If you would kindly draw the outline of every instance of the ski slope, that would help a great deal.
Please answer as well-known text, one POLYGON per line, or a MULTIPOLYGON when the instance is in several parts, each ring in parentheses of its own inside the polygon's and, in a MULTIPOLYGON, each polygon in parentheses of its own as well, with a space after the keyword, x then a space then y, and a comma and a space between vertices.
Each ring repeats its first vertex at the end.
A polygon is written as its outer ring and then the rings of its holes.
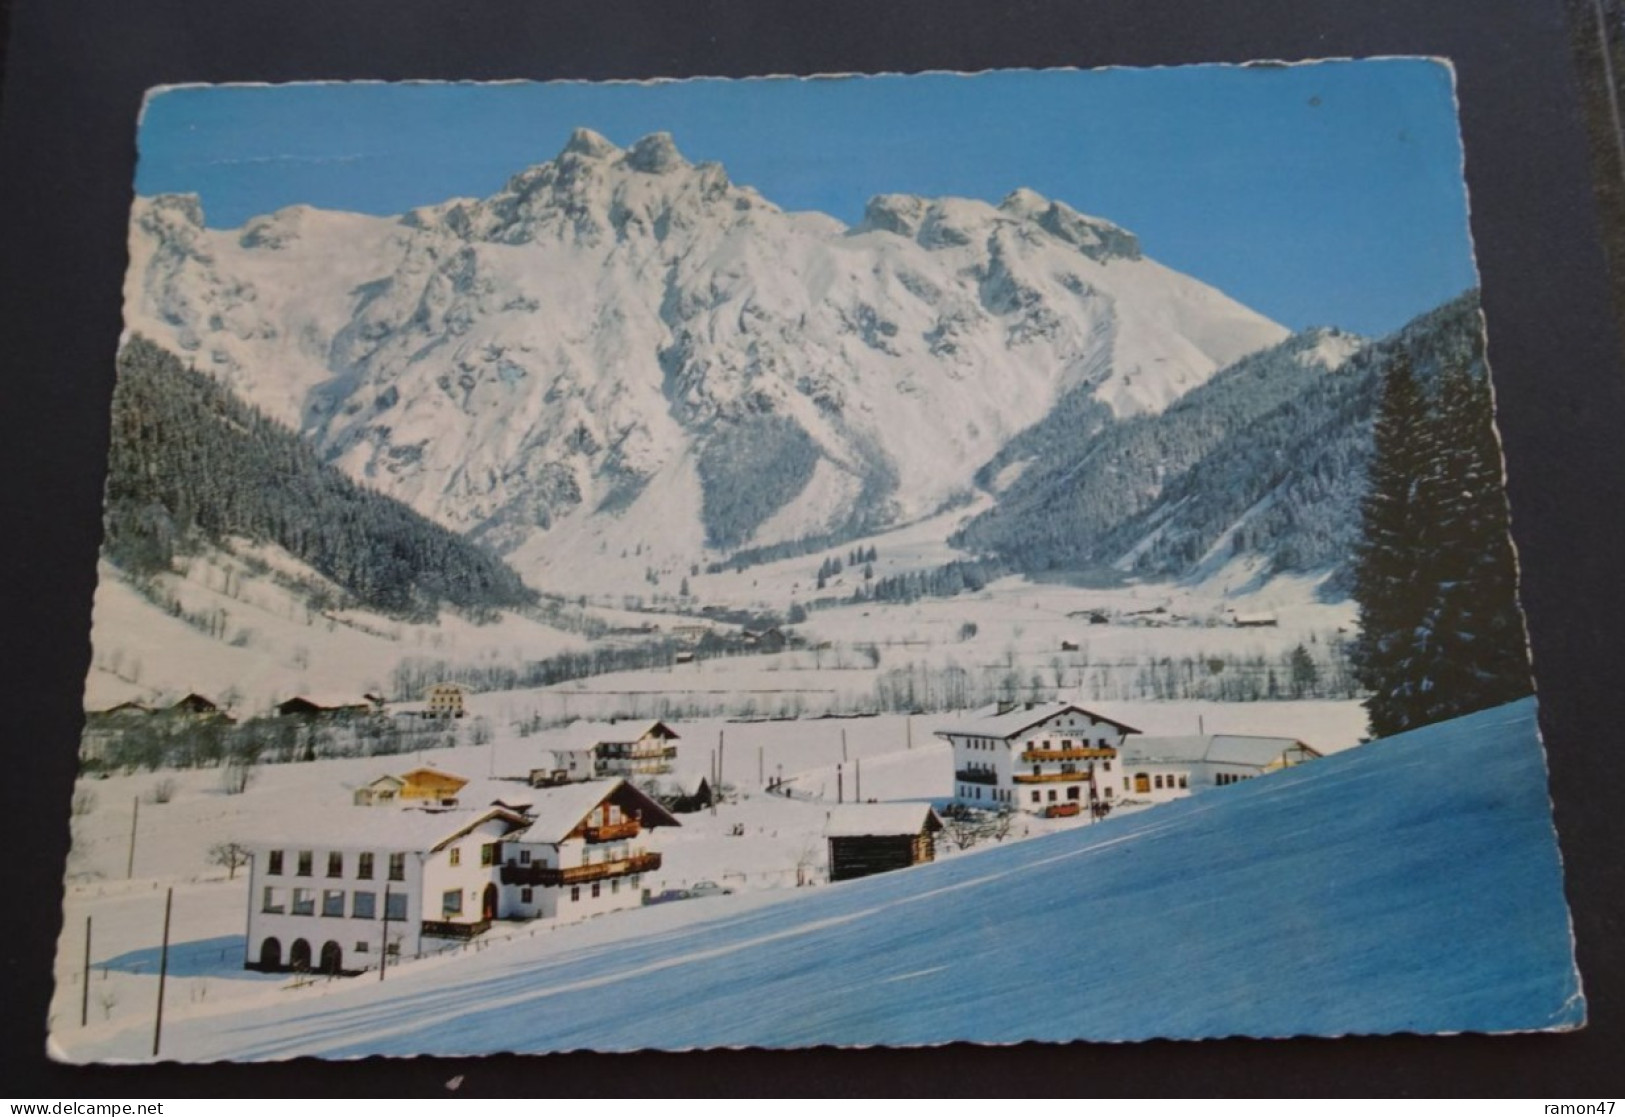
MULTIPOLYGON (((682 905, 686 926, 666 907, 627 913, 612 943, 583 925, 427 965, 387 984, 339 982, 268 1008, 166 1021, 165 1056, 192 1060, 746 1046, 854 1045, 1169 1037, 1571 1029, 1585 1020, 1531 699, 1093 827, 987 849, 912 870, 834 885, 774 903, 749 895, 702 901, 716 917, 694 924, 698 904, 682 905)), ((61 1053, 73 1058, 142 1058, 144 1036, 130 1031, 61 1053)))

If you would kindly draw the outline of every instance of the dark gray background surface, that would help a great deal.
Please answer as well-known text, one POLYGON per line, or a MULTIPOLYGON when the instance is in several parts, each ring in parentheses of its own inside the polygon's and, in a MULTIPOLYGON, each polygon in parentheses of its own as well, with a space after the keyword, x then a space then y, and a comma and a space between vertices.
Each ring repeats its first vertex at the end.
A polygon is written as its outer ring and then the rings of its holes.
POLYGON ((1562 0, 938 0, 802 3, 768 0, 448 3, 444 0, 18 0, 11 14, 0 132, 0 588, 6 759, 3 1064, 0 1095, 16 1098, 445 1094, 447 1079, 463 1074, 460 1095, 687 1094, 1003 1094, 1032 1091, 1085 1096, 1450 1094, 1593 1100, 1622 1093, 1625 913, 1625 692, 1621 576, 1625 574, 1625 389, 1580 97, 1562 0), (1475 235, 1556 807, 1593 1025, 1571 1036, 1411 1037, 886 1051, 725 1052, 252 1066, 75 1068, 48 1063, 43 1048, 89 622, 138 105, 147 86, 185 81, 584 78, 1161 64, 1380 55, 1441 54, 1457 65, 1475 235))

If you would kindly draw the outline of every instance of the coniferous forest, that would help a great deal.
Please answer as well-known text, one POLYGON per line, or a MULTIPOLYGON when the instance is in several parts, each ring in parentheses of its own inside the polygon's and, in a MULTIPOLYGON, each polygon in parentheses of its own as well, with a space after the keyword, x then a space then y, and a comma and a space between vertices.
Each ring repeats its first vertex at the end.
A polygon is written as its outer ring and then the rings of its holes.
POLYGON ((537 597, 503 561, 395 500, 362 487, 322 462, 298 436, 155 344, 135 336, 122 349, 113 403, 103 549, 109 560, 139 578, 169 569, 174 555, 200 543, 220 544, 232 536, 278 545, 348 592, 363 607, 402 617, 431 616, 442 603, 476 613, 534 603, 537 597))
POLYGON ((1360 610, 1362 632, 1351 653, 1357 679, 1370 693, 1365 703, 1373 736, 1384 736, 1512 701, 1533 691, 1525 632, 1516 597, 1516 574, 1490 388, 1480 352, 1447 362, 1429 385, 1421 381, 1403 349, 1386 364, 1374 427, 1372 459, 1361 514, 1362 539, 1356 551, 1353 593, 1360 610))

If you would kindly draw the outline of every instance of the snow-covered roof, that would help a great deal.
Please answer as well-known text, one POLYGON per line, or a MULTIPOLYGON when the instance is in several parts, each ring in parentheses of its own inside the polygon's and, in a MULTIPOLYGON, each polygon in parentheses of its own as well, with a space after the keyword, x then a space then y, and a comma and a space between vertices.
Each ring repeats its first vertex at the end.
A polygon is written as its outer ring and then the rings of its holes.
POLYGON ((437 785, 456 790, 470 782, 466 778, 432 767, 418 767, 402 773, 401 778, 404 782, 419 785, 437 785))
POLYGON ((1058 714, 1072 712, 1084 715, 1098 722, 1107 723, 1129 734, 1139 733, 1134 727, 1068 702, 1026 703, 1004 713, 986 713, 939 731, 939 735, 951 734, 1003 738, 1012 738, 1058 714))
POLYGON ((477 809, 439 810, 380 810, 359 808, 324 812, 294 821, 284 820, 279 829, 256 834, 248 839, 252 844, 277 846, 403 852, 408 851, 429 852, 440 848, 490 819, 500 819, 510 831, 524 825, 523 816, 501 808, 486 807, 477 809))
POLYGON ((896 803, 855 804, 836 807, 830 811, 826 832, 831 837, 889 836, 906 834, 915 836, 928 827, 933 832, 943 829, 941 821, 929 804, 900 802, 896 803))
POLYGON ((1223 763, 1262 767, 1280 759, 1288 749, 1302 748, 1314 755, 1320 755, 1295 738, 1226 734, 1156 737, 1130 737, 1125 741, 1120 754, 1125 763, 1161 761, 1223 763))
POLYGON ((553 746, 556 751, 585 751, 600 743, 610 742, 617 743, 638 741, 650 736, 677 739, 677 734, 663 722, 658 720, 605 722, 583 720, 572 723, 566 730, 563 743, 553 746))
POLYGON ((612 781, 596 780, 531 790, 529 814, 532 821, 522 836, 523 840, 548 843, 562 842, 600 803, 612 799, 624 810, 637 811, 645 826, 679 825, 678 821, 655 801, 621 778, 612 781))
POLYGON ((354 694, 331 694, 303 693, 293 695, 277 704, 281 706, 291 702, 304 702, 323 710, 330 710, 363 707, 371 707, 371 702, 362 696, 354 694))
POLYGON ((390 786, 398 788, 404 784, 403 778, 390 774, 384 774, 367 783, 361 785, 362 788, 371 789, 390 786))

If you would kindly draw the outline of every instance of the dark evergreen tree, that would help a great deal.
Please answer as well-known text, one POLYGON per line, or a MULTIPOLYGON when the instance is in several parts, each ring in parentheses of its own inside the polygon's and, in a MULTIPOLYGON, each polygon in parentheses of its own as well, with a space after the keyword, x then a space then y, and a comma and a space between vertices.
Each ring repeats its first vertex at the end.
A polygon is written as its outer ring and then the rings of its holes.
POLYGON ((1406 360, 1396 359, 1389 367, 1374 429, 1374 446, 1362 516, 1363 540, 1357 550, 1353 592, 1361 614, 1361 634, 1351 651, 1357 679, 1371 693, 1366 702, 1372 735, 1383 736, 1512 701, 1531 692, 1531 682, 1523 624, 1516 598, 1516 574, 1490 390, 1479 354, 1468 350, 1443 364, 1432 399, 1421 390, 1406 360))
POLYGON ((1433 470, 1422 486, 1430 512, 1422 530, 1424 553, 1435 562, 1429 578, 1433 601, 1420 629, 1418 658, 1421 692, 1419 699, 1423 720, 1432 722, 1501 704, 1531 693, 1531 679, 1523 620, 1516 599, 1516 563, 1511 544, 1499 445, 1493 423, 1493 403, 1488 381, 1460 363, 1447 368, 1441 377, 1433 420, 1437 453, 1433 470))
POLYGON ((1423 480, 1433 465, 1433 424, 1428 421, 1427 401, 1415 377, 1408 354, 1402 350, 1394 354, 1385 373, 1373 430, 1374 445, 1365 498, 1361 505, 1362 538, 1357 547, 1353 594, 1360 613, 1361 633, 1351 652, 1356 678, 1371 694, 1365 703, 1373 735, 1385 736, 1422 723, 1423 705, 1418 674, 1419 636, 1432 603, 1430 588, 1419 572, 1433 565, 1424 558, 1423 526, 1428 511, 1423 505, 1423 480))

